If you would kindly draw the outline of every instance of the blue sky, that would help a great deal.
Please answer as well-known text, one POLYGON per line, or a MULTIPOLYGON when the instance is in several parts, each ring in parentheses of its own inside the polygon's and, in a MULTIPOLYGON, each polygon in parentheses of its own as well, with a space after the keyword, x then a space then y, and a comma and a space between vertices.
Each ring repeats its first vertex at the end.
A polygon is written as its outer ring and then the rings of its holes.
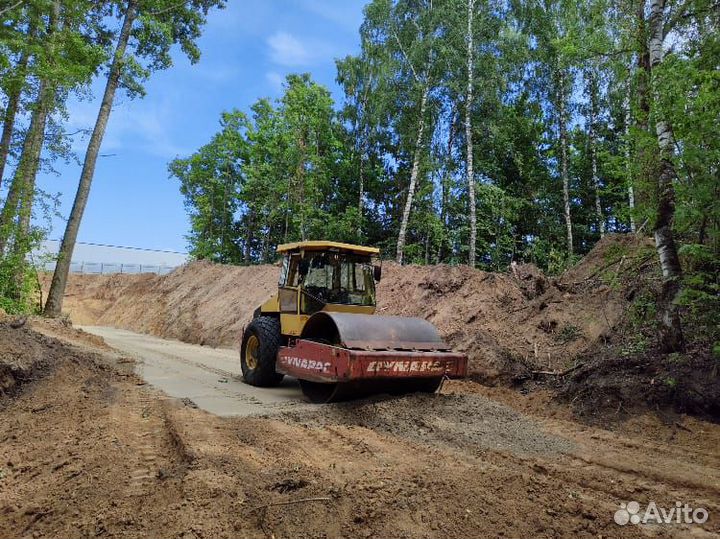
MULTIPOLYGON (((133 100, 118 94, 101 151, 88 204, 79 234, 79 241, 178 251, 185 251, 188 222, 176 181, 168 178, 167 163, 176 156, 187 156, 204 143, 217 131, 220 112, 234 108, 245 110, 259 97, 278 97, 286 74, 296 72, 310 72, 315 80, 327 86, 338 103, 342 96, 335 82, 335 59, 359 51, 359 32, 365 0, 262 0, 250 1, 228 0, 227 9, 212 13, 199 44, 202 51, 201 61, 193 66, 176 50, 174 56, 176 65, 167 71, 155 73, 147 84, 146 98, 133 100)), ((67 218, 80 174, 80 165, 59 166, 60 176, 44 175, 39 178, 40 187, 48 192, 61 194, 60 214, 67 218)), ((97 111, 97 100, 73 99, 69 105, 69 131, 92 128, 97 111)), ((64 222, 56 218, 50 238, 62 236, 64 222)), ((81 159, 87 142, 77 137, 74 147, 81 159)), ((92 86, 95 99, 102 93, 102 80, 92 86)))

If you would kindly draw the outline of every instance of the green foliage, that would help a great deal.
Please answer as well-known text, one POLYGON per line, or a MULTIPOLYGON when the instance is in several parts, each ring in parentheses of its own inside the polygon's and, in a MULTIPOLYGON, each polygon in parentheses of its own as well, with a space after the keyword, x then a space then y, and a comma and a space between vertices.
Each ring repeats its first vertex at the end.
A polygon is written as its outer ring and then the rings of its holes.
POLYGON ((312 81, 308 75, 289 75, 283 96, 274 104, 262 99, 253 105, 251 119, 237 111, 223 114, 220 133, 188 159, 177 159, 169 164, 170 175, 179 180, 191 218, 190 249, 194 257, 224 262, 247 263, 273 260, 275 248, 279 243, 327 236, 350 241, 356 238, 359 218, 352 192, 343 188, 344 178, 340 175, 343 158, 340 128, 329 92, 312 81))
POLYGON ((629 320, 631 324, 636 330, 640 330, 651 324, 654 324, 657 314, 657 307, 654 295, 650 292, 644 292, 635 299, 631 305, 629 311, 629 320))
POLYGON ((563 344, 574 341, 582 336, 582 330, 578 327, 572 324, 567 324, 558 332, 554 335, 554 339, 558 342, 563 344))
POLYGON ((528 254, 529 260, 545 270, 550 275, 559 275, 569 268, 576 264, 580 259, 580 255, 575 255, 568 257, 565 249, 554 245, 549 245, 547 241, 540 240, 533 243, 530 247, 528 254))
POLYGON ((138 16, 133 26, 131 48, 124 58, 120 84, 131 97, 145 95, 144 84, 153 72, 170 68, 173 64, 171 53, 173 46, 178 45, 193 65, 200 60, 200 52, 197 41, 200 36, 209 11, 214 8, 224 8, 226 0, 195 0, 180 2, 173 0, 135 0, 131 2, 116 0, 107 4, 115 6, 115 15, 122 20, 130 2, 137 4, 138 16))
POLYGON ((646 339, 644 335, 640 334, 631 339, 629 343, 622 347, 620 352, 623 357, 632 356, 644 353, 648 350, 649 346, 648 340, 646 339))
POLYGON ((720 255, 716 253, 708 246, 700 244, 685 244, 678 250, 686 270, 683 281, 683 287, 678 301, 685 309, 686 317, 693 332, 693 338, 700 342, 714 342, 720 339, 720 255))
POLYGON ((241 248, 237 243, 234 231, 235 217, 240 205, 240 191, 243 178, 241 172, 241 164, 247 161, 248 148, 242 136, 248 125, 247 117, 238 111, 223 114, 221 121, 222 131, 215 136, 211 142, 187 159, 176 159, 169 166, 170 174, 182 179, 181 192, 185 198, 191 221, 191 233, 189 238, 193 247, 192 253, 195 257, 222 262, 230 262, 239 259, 242 254, 241 248))
MULTIPOLYGON (((420 152, 419 175, 407 231, 405 260, 417 263, 434 262, 465 263, 470 235, 464 128, 465 94, 469 80, 475 89, 471 113, 476 182, 477 264, 484 269, 503 270, 512 261, 532 261, 551 274, 561 273, 591 249, 600 236, 596 193, 608 232, 627 232, 631 215, 639 225, 655 214, 654 171, 658 147, 651 121, 631 98, 643 75, 631 66, 635 47, 640 43, 628 19, 637 15, 626 7, 601 0, 578 4, 569 0, 550 5, 532 0, 518 0, 508 4, 476 0, 473 30, 475 70, 467 79, 467 3, 463 0, 412 2, 408 0, 376 0, 368 4, 360 31, 361 53, 337 61, 337 79, 346 96, 337 116, 329 96, 314 95, 289 77, 285 96, 277 103, 257 102, 247 139, 252 155, 239 173, 239 204, 232 229, 242 247, 231 257, 236 263, 267 260, 275 245, 287 239, 330 237, 375 244, 387 255, 394 250, 415 155, 420 152), (562 72, 568 97, 570 200, 575 253, 567 256, 559 162, 557 93, 562 72), (315 154, 306 152, 301 141, 313 133, 297 129, 298 119, 327 140, 315 154), (419 98, 425 85, 430 91, 425 118, 419 118, 419 98), (593 141, 588 131, 591 99, 596 100, 593 141), (628 186, 635 188, 636 207, 629 208, 628 186), (421 119, 426 130, 418 148, 417 134, 421 119), (597 192, 592 167, 596 155, 597 192)), ((707 36, 688 43, 686 55, 675 54, 683 68, 663 76, 675 81, 664 108, 679 118, 687 99, 712 109, 699 120, 702 133, 690 133, 690 121, 678 124, 678 149, 714 144, 716 83, 707 55, 715 52, 717 39, 707 36)), ((705 240, 716 238, 714 206, 716 185, 706 173, 706 182, 680 181, 678 223, 705 222, 705 240)), ((693 150, 682 170, 713 170, 713 162, 693 150)), ((195 229, 190 238, 192 249, 198 242, 195 229)), ((196 256, 214 256, 198 248, 196 256)))
POLYGON ((609 264, 620 260, 628 254, 628 247, 624 244, 619 243, 615 243, 608 246, 603 255, 605 263, 609 264))
POLYGON ((38 228, 34 228, 31 233, 23 236, 20 240, 24 245, 15 245, 6 256, 0 258, 0 306, 7 314, 19 314, 39 311, 40 290, 37 269, 26 260, 26 253, 38 246, 45 236, 44 231, 38 228))
POLYGON ((9 314, 39 313, 39 305, 40 289, 38 283, 37 269, 26 264, 22 266, 21 274, 22 276, 19 283, 17 281, 17 270, 10 261, 3 260, 0 264, 0 308, 9 314))
POLYGON ((528 205, 521 199, 509 195, 502 189, 492 184, 482 184, 477 186, 476 194, 478 203, 477 213, 478 217, 478 251, 484 254, 481 258, 481 263, 486 269, 499 270, 506 268, 515 257, 516 243, 516 223, 522 210, 528 205))

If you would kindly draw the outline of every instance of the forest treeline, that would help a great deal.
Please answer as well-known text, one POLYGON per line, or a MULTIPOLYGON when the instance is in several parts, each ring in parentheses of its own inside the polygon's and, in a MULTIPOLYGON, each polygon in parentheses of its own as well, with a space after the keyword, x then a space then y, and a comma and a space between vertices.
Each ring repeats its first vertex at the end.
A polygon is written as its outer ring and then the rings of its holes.
MULTIPOLYGON (((336 60, 341 101, 306 73, 288 75, 281 96, 222 114, 218 132, 192 155, 171 161, 168 172, 180 186, 191 221, 188 243, 194 258, 245 264, 274 261, 276 245, 289 241, 320 238, 377 245, 385 256, 404 263, 451 263, 495 270, 526 260, 554 273, 573 263, 607 233, 636 233, 654 236, 662 274, 656 305, 663 346, 670 351, 684 348, 681 315, 690 312, 711 313, 704 324, 718 333, 720 233, 720 4, 715 0, 376 0, 365 6, 358 53, 336 60)), ((30 309, 38 281, 28 255, 46 231, 41 215, 54 211, 56 201, 36 188, 37 172, 72 156, 65 103, 70 95, 87 92, 96 77, 106 82, 95 124, 90 130, 81 174, 44 313, 59 315, 70 261, 116 92, 140 98, 151 72, 172 67, 171 49, 178 46, 194 63, 201 54, 196 44, 209 9, 223 7, 223 0, 116 0, 105 2, 82 0, 0 1, 0 86, 3 124, 0 139, 0 306, 10 310, 30 309)))
POLYGON ((720 4, 715 0, 373 0, 364 10, 359 53, 337 60, 337 80, 343 91, 342 103, 334 103, 329 91, 306 74, 288 75, 280 99, 260 99, 246 112, 235 110, 222 115, 219 132, 193 155, 170 162, 170 174, 179 181, 191 219, 190 246, 193 256, 228 263, 271 262, 277 243, 320 238, 374 244, 399 262, 464 264, 498 271, 513 261, 530 261, 554 273, 572 263, 605 234, 634 232, 654 235, 664 278, 658 305, 667 349, 683 347, 678 308, 689 295, 717 305, 720 210, 720 4), (682 256, 694 278, 683 295, 682 256))

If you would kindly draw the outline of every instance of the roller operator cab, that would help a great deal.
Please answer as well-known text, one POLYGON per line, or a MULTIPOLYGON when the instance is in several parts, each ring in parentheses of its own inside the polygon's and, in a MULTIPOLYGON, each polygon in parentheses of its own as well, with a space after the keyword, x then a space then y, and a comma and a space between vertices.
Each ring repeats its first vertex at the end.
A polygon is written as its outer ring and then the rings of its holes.
POLYGON ((444 376, 465 376, 467 368, 467 357, 450 351, 431 324, 415 318, 376 316, 376 283, 381 277, 381 267, 378 263, 379 249, 329 241, 306 241, 281 245, 276 250, 283 255, 277 293, 257 308, 251 323, 244 329, 241 346, 241 364, 244 380, 251 385, 267 387, 277 385, 285 374, 298 378, 304 393, 312 402, 326 402, 374 391, 436 391, 444 376))

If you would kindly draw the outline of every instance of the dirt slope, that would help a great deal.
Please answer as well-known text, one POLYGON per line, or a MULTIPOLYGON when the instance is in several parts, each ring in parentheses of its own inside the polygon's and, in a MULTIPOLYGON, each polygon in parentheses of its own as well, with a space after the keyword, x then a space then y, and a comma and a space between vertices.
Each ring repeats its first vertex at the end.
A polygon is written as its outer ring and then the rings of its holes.
MULTIPOLYGON (((13 537, 337 537, 638 537, 717 537, 720 427, 678 415, 666 425, 651 416, 638 416, 615 432, 580 425, 559 417, 539 417, 521 410, 532 405, 529 397, 506 391, 507 404, 494 400, 500 393, 471 382, 450 383, 442 395, 367 400, 264 418, 218 418, 160 394, 135 378, 128 363, 112 363, 113 357, 75 349, 26 329, 13 329, 0 323, 0 340, 18 351, 9 361, 27 366, 37 357, 48 359, 53 368, 20 387, 13 398, 0 398, 0 538, 13 537), (612 518, 620 503, 632 500, 673 508, 676 499, 709 510, 710 520, 701 526, 673 525, 617 526, 612 518)), ((536 409, 546 412, 553 406, 535 402, 536 409)))
POLYGON ((151 274, 131 275, 71 275, 67 289, 64 308, 75 325, 108 325, 190 342, 215 346, 233 346, 243 325, 251 316, 254 309, 276 289, 278 268, 274 266, 240 267, 197 262, 182 267, 165 276, 151 274))
MULTIPOLYGON (((510 274, 489 273, 458 266, 401 266, 386 262, 378 293, 378 312, 385 314, 422 317, 434 323, 454 348, 469 354, 473 373, 488 382, 500 376, 512 376, 532 370, 565 370, 583 352, 598 346, 619 321, 627 302, 617 289, 590 279, 604 264, 609 251, 636 249, 638 240, 627 236, 613 236, 600 241, 584 261, 557 280, 548 280, 533 266, 519 266, 510 274)), ((275 291, 278 268, 270 265, 247 267, 225 266, 196 261, 165 276, 145 275, 71 275, 64 306, 75 324, 106 325, 212 346, 236 347, 242 328, 250 319, 254 308, 275 291)))

